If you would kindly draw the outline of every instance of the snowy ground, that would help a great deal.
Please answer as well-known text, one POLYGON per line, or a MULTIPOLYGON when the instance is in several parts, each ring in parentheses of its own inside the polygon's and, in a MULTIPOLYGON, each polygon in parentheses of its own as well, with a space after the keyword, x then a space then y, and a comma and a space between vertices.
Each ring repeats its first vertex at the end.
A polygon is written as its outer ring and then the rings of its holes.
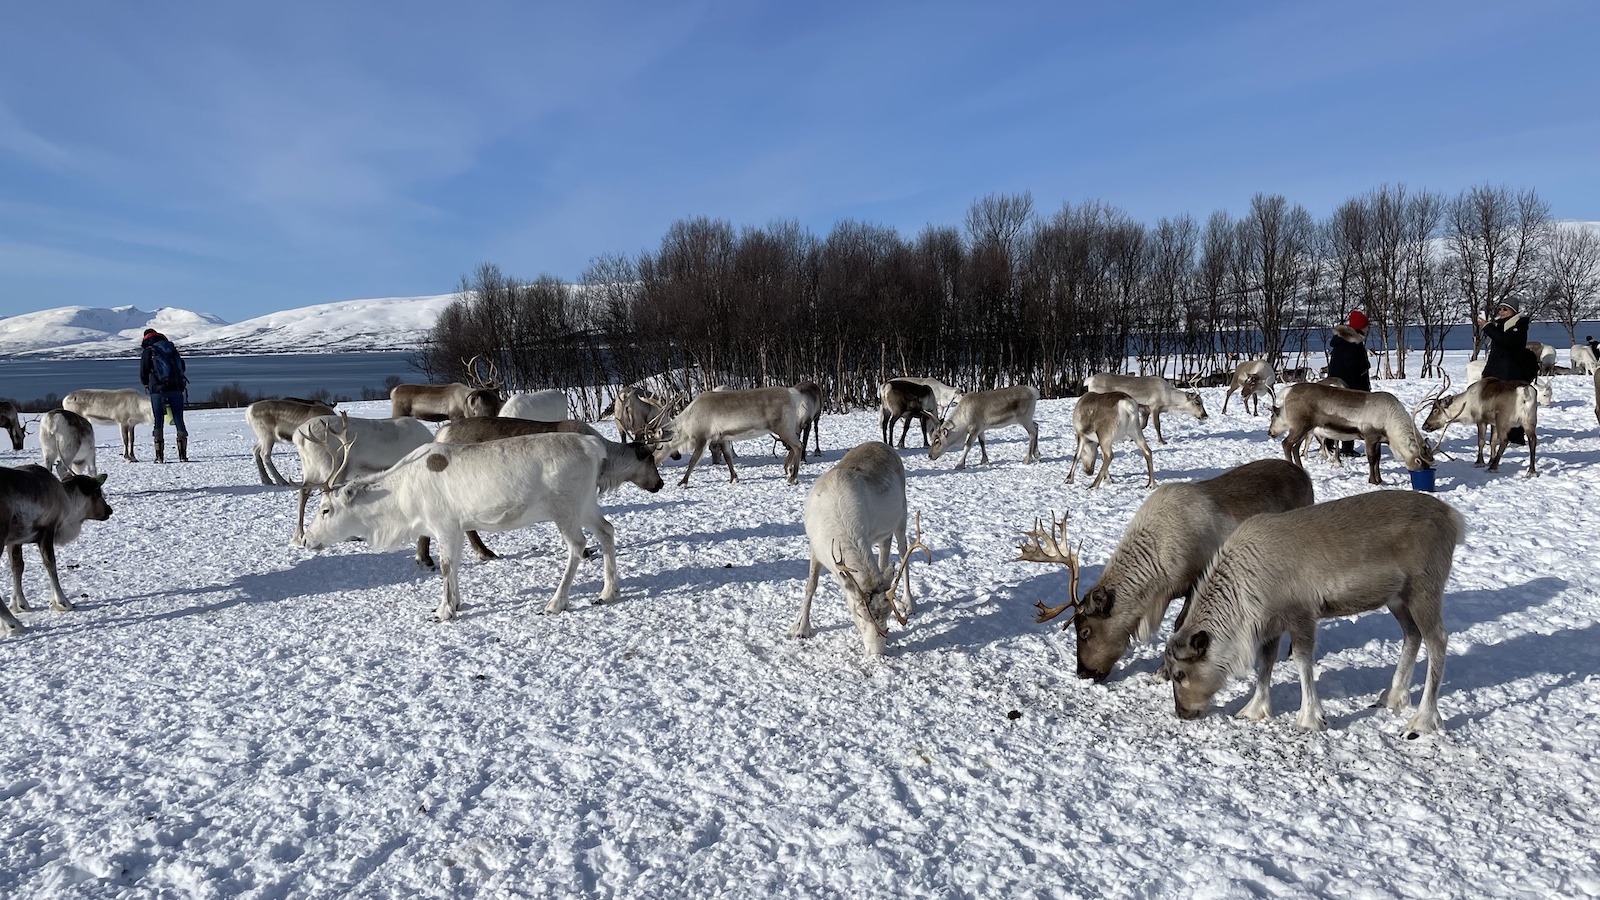
MULTIPOLYGON (((1318 673, 1331 729, 1307 734, 1292 724, 1300 696, 1292 665, 1277 667, 1273 718, 1262 725, 1231 718, 1248 691, 1241 678, 1207 719, 1178 721, 1167 685, 1152 679, 1161 645, 1139 647, 1104 686, 1075 679, 1071 633, 1032 622, 1034 601, 1060 602, 1068 581, 1060 568, 1011 562, 1019 527, 1063 509, 1084 546, 1086 589, 1147 492, 1133 448, 1120 447, 1109 486, 1065 485, 1071 400, 1040 403, 1043 464, 1024 466, 1019 428, 991 440, 992 465, 963 471, 906 450, 912 508, 921 512, 934 563, 913 565, 918 610, 882 660, 867 662, 833 585, 820 589, 811 642, 788 639, 807 571, 800 513, 807 488, 851 445, 877 436, 874 413, 823 419, 824 456, 789 487, 763 442, 746 442, 737 486, 709 467, 653 496, 628 488, 604 500, 620 542, 621 602, 598 607, 599 560, 585 561, 568 613, 540 616, 565 558, 551 526, 487 538, 506 558, 466 567, 462 618, 434 623, 441 579, 415 569, 408 554, 347 545, 319 555, 288 547, 294 495, 258 485, 239 412, 193 412, 192 465, 120 462, 113 429, 101 428, 99 450, 115 515, 61 551, 64 583, 79 611, 22 613, 28 632, 0 642, 0 670, 9 693, 0 721, 0 896, 334 896, 921 897, 1600 896, 1600 574, 1592 540, 1600 446, 1588 378, 1562 377, 1541 420, 1540 479, 1523 480, 1524 448, 1514 448, 1498 476, 1474 469, 1465 429, 1447 442, 1437 495, 1462 509, 1470 526, 1445 598, 1451 653, 1440 705, 1446 731, 1408 743, 1402 716, 1369 707, 1394 667, 1400 630, 1385 612, 1323 624, 1318 673)), ((1210 419, 1169 418, 1155 459, 1159 481, 1199 478, 1278 452, 1261 418, 1220 410, 1221 389, 1205 392, 1210 419)), ((1319 500, 1369 491, 1363 467, 1311 466, 1319 500)), ((32 549, 26 586, 37 608, 49 597, 32 549)), ((1406 489, 1406 471, 1385 454, 1386 489, 1406 489)), ((1429 386, 1381 382, 1411 404, 1429 386)), ((3 454, 11 465, 37 460, 33 436, 26 452, 3 454)))

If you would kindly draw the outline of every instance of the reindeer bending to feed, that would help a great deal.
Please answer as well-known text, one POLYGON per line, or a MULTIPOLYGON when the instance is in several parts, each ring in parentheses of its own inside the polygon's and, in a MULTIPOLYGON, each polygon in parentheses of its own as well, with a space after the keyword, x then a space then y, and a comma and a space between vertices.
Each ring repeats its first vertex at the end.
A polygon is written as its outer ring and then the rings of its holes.
POLYGON ((305 510, 312 489, 330 491, 342 483, 341 479, 382 472, 416 449, 432 442, 435 435, 418 419, 408 417, 385 419, 350 418, 346 413, 310 418, 296 429, 291 439, 300 455, 303 482, 298 486, 297 516, 295 532, 291 540, 292 546, 303 547, 305 510))
POLYGON ((56 546, 70 543, 79 536, 85 520, 105 521, 113 514, 101 490, 107 476, 72 475, 62 481, 42 466, 29 465, 15 468, 0 467, 0 540, 9 552, 12 578, 12 597, 10 608, 0 602, 0 635, 11 635, 25 629, 13 613, 30 609, 23 592, 22 577, 24 566, 22 545, 32 543, 37 545, 50 582, 52 611, 71 611, 74 607, 65 597, 58 575, 55 553, 56 546))
POLYGON ((22 415, 16 404, 8 400, 0 400, 0 428, 4 428, 10 436, 14 450, 21 451, 24 447, 26 429, 22 419, 22 415))
POLYGON ((620 441, 643 440, 653 435, 668 418, 669 402, 646 394, 633 386, 621 388, 613 401, 613 413, 620 441))
POLYGON ((1282 513, 1261 514, 1246 521, 1229 537, 1195 590, 1185 620, 1168 642, 1165 659, 1172 681, 1176 715, 1187 720, 1203 716, 1229 676, 1257 665, 1255 695, 1237 715, 1261 721, 1270 715, 1270 678, 1283 634, 1288 633, 1300 677, 1302 700, 1297 725, 1318 731, 1327 727, 1315 686, 1314 659, 1318 619, 1389 608, 1405 634, 1399 662, 1389 688, 1379 695, 1377 704, 1397 712, 1409 708, 1409 691, 1419 645, 1427 644, 1427 674, 1420 705, 1406 727, 1408 739, 1440 729, 1437 701, 1445 662, 1446 638, 1442 615, 1443 592, 1452 567, 1454 548, 1465 539, 1463 517, 1448 504, 1424 493, 1380 490, 1282 513))
POLYGON ((1239 364, 1227 389, 1222 410, 1225 415, 1231 396, 1237 391, 1241 392, 1242 403, 1253 417, 1259 414, 1259 399, 1264 395, 1269 401, 1269 409, 1276 401, 1273 387, 1274 375, 1272 365, 1264 360, 1251 360, 1239 364))
POLYGON ((316 417, 335 415, 332 404, 296 398, 258 400, 246 407, 245 420, 256 436, 256 444, 252 452, 262 485, 287 485, 291 484, 277 469, 271 456, 277 442, 292 442, 295 431, 308 420, 316 417))
POLYGON ((974 441, 980 448, 980 464, 989 464, 984 436, 988 430, 1013 425, 1021 426, 1030 437, 1023 463, 1033 463, 1040 459, 1038 448, 1038 430, 1035 420, 1035 411, 1040 392, 1032 386, 1021 385, 1001 389, 971 392, 962 395, 951 415, 933 434, 929 448, 929 459, 937 460, 947 449, 957 444, 963 444, 963 453, 955 468, 964 469, 974 441))
POLYGON ((815 634, 809 616, 821 569, 826 568, 835 575, 868 656, 879 656, 884 650, 890 612, 905 626, 912 607, 909 566, 911 555, 920 548, 931 562, 931 550, 922 542, 919 519, 916 540, 907 546, 907 508, 904 465, 887 443, 867 442, 847 452, 836 466, 818 478, 807 496, 803 518, 810 549, 810 567, 799 615, 788 635, 805 640, 815 634), (894 538, 901 563, 890 569, 890 540, 894 538), (905 605, 896 601, 903 577, 905 585, 905 605))
POLYGON ((569 546, 568 565, 555 593, 544 609, 548 614, 565 610, 569 590, 583 555, 585 528, 598 536, 604 559, 604 585, 598 601, 609 602, 618 598, 614 530, 600 511, 596 489, 607 455, 601 439, 587 435, 555 433, 510 437, 473 444, 437 444, 417 449, 386 471, 357 479, 325 495, 319 512, 305 534, 308 547, 319 550, 339 541, 362 539, 380 551, 392 550, 420 536, 429 534, 439 542, 439 568, 444 580, 444 596, 434 615, 449 621, 461 607, 460 580, 461 549, 466 531, 507 531, 553 521, 569 546))
POLYGON ((1364 441, 1369 467, 1369 484, 1383 484, 1379 472, 1379 443, 1388 443, 1395 454, 1412 471, 1433 468, 1433 455, 1408 411, 1393 394, 1382 392, 1365 392, 1312 383, 1292 385, 1284 394, 1281 406, 1273 409, 1268 433, 1274 438, 1281 438, 1285 459, 1303 467, 1302 444, 1311 435, 1328 440, 1360 440, 1364 441))
POLYGON ((1537 417, 1538 404, 1536 388, 1526 382, 1504 381, 1491 377, 1483 377, 1459 394, 1445 396, 1433 402, 1431 410, 1423 426, 1427 431, 1440 431, 1459 419, 1477 426, 1477 456, 1473 466, 1484 467, 1484 450, 1487 432, 1492 431, 1492 445, 1487 471, 1496 472, 1509 443, 1509 431, 1520 426, 1525 432, 1529 455, 1526 477, 1536 477, 1537 417))
POLYGON ((557 389, 548 389, 537 391, 514 394, 506 400, 497 412, 488 414, 508 418, 514 418, 538 421, 559 421, 568 419, 571 413, 569 399, 565 391, 557 389))
POLYGON ((123 444, 123 458, 127 461, 137 461, 134 451, 134 430, 136 425, 154 425, 154 414, 149 396, 137 390, 131 389, 109 390, 81 389, 70 392, 62 401, 62 407, 95 422, 115 424, 119 426, 123 444))
MULTIPOLYGON (((1253 516, 1308 507, 1314 502, 1312 482, 1303 469, 1282 460, 1268 459, 1244 464, 1205 481, 1166 484, 1156 488, 1139 508, 1095 584, 1080 599, 1077 594, 1079 558, 1065 540, 1065 515, 1047 531, 1038 522, 1020 547, 1017 560, 1066 564, 1071 572, 1070 601, 1050 608, 1039 602, 1037 621, 1043 623, 1071 609, 1072 615, 1063 627, 1076 626, 1078 677, 1103 682, 1133 641, 1145 642, 1154 636, 1172 600, 1181 596, 1187 603, 1215 554, 1240 525, 1253 516)), ((1185 622, 1186 609, 1178 615, 1177 627, 1185 622)))
MULTIPOLYGON (((629 481, 649 493, 658 492, 664 485, 651 449, 642 442, 619 443, 607 439, 587 423, 575 420, 546 422, 500 417, 475 417, 444 426, 435 434, 434 443, 467 444, 534 434, 577 434, 591 436, 603 441, 606 455, 596 488, 603 496, 629 481)), ((430 553, 430 536, 424 535, 417 538, 416 561, 420 567, 431 569, 435 566, 430 553)), ((477 556, 484 560, 498 558, 484 543, 476 530, 468 530, 465 537, 477 556)))
MULTIPOLYGON (((797 484, 801 455, 798 436, 801 399, 798 391, 784 386, 746 390, 720 390, 703 392, 692 401, 679 416, 661 427, 661 445, 656 454, 657 462, 667 457, 680 458, 683 451, 692 448, 687 468, 678 485, 685 485, 707 445, 770 434, 776 436, 789 451, 784 466, 789 484, 797 484)), ((732 456, 727 455, 730 482, 737 482, 732 456)))
POLYGON ((1066 482, 1073 483, 1080 458, 1086 475, 1094 475, 1097 452, 1104 464, 1089 488, 1098 487, 1109 475, 1113 444, 1130 439, 1137 444, 1147 463, 1147 487, 1155 485, 1152 452, 1142 433, 1140 408, 1134 399, 1121 392, 1087 393, 1079 398, 1073 412, 1076 447, 1066 482))
POLYGON ((64 409, 56 409, 45 413, 40 420, 40 445, 44 466, 63 481, 73 474, 97 477, 95 438, 92 424, 84 417, 64 409))
POLYGON ((935 429, 942 424, 941 410, 933 387, 908 379, 895 379, 880 385, 880 429, 884 443, 890 443, 895 422, 903 419, 904 423, 897 447, 904 448, 906 435, 913 420, 920 422, 925 448, 930 445, 930 420, 935 429))
POLYGON ((1159 443, 1166 444, 1160 425, 1160 412, 1172 409, 1187 413, 1199 421, 1208 418, 1200 395, 1194 391, 1181 391, 1163 378, 1156 376, 1137 376, 1100 373, 1091 376, 1085 383, 1086 391, 1097 393, 1121 392, 1133 398, 1141 408, 1141 427, 1154 420, 1154 430, 1159 443))

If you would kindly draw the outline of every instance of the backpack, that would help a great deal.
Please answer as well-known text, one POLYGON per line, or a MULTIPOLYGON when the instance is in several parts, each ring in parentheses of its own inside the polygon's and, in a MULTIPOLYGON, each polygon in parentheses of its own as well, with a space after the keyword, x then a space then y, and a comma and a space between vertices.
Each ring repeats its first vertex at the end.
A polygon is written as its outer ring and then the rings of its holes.
POLYGON ((174 345, 169 340, 163 340, 151 345, 151 361, 150 376, 152 389, 160 391, 173 391, 182 390, 187 382, 182 362, 174 345))

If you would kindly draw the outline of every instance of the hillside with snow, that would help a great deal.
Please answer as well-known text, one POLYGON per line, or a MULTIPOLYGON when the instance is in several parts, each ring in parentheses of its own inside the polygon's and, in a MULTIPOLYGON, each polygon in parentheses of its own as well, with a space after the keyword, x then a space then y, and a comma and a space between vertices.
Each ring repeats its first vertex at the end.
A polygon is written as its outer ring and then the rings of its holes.
POLYGON ((168 307, 149 312, 130 306, 99 308, 76 306, 39 311, 0 319, 0 357, 103 358, 125 356, 147 327, 153 327, 182 344, 186 353, 194 355, 414 350, 419 347, 455 294, 432 296, 341 301, 276 312, 231 324, 212 314, 168 307))

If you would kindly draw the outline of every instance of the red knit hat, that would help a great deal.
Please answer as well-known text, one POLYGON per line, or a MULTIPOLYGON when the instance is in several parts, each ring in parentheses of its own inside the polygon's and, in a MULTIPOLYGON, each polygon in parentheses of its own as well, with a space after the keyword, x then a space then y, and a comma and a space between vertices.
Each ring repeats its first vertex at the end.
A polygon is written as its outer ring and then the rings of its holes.
POLYGON ((143 337, 148 337, 159 333, 153 328, 146 328, 143 333, 143 337))
POLYGON ((1368 325, 1368 319, 1366 315, 1359 310, 1353 310, 1349 316, 1349 326, 1358 331, 1365 331, 1368 325))

